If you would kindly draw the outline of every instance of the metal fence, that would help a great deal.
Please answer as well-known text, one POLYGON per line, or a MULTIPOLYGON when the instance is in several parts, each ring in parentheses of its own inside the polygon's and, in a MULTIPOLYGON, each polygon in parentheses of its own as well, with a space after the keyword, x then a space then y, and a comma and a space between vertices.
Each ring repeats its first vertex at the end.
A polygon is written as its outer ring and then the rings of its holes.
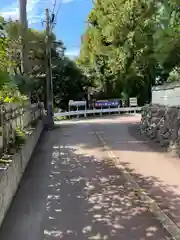
POLYGON ((141 111, 141 107, 124 107, 120 108, 114 108, 100 109, 96 109, 82 110, 76 111, 60 112, 54 114, 55 119, 59 117, 65 117, 78 116, 76 117, 82 116, 87 117, 89 115, 94 115, 99 114, 100 116, 104 114, 121 113, 136 113, 141 111))
POLYGON ((0 154, 1 156, 3 152, 7 152, 10 147, 11 146, 15 143, 16 139, 16 134, 17 128, 22 129, 22 130, 29 126, 41 117, 43 113, 43 105, 41 104, 37 104, 22 106, 15 104, 1 104, 0 107, 0 154))

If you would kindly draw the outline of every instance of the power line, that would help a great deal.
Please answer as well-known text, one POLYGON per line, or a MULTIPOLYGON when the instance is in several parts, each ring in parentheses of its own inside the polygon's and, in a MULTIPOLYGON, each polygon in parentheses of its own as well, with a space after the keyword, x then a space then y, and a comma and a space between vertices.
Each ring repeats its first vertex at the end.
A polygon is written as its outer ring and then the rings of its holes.
POLYGON ((61 5, 62 7, 62 0, 60 0, 59 3, 56 14, 56 18, 55 18, 56 20, 58 15, 61 5))
MULTIPOLYGON (((55 16, 55 9, 57 4, 57 0, 54 0, 53 4, 52 2, 52 11, 49 7, 48 9, 49 13, 49 20, 50 26, 50 30, 52 30, 52 23, 54 22, 55 16)), ((41 20, 42 26, 46 21, 45 19, 44 21, 44 17, 42 21, 41 20)))
POLYGON ((52 13, 54 14, 55 9, 57 1, 55 0, 54 0, 53 9, 52 13))
MULTIPOLYGON (((51 20, 50 18, 51 25, 55 24, 54 23, 55 17, 55 10, 57 2, 58 1, 54 0, 53 9, 51 15, 51 20)), ((51 26, 51 31, 53 27, 53 26, 51 26)))
MULTIPOLYGON (((57 19, 58 13, 59 15, 60 8, 62 4, 62 0, 59 0, 59 3, 56 11, 56 15, 54 11, 53 12, 53 20, 52 29, 55 27, 57 19)), ((54 2, 57 3, 57 1, 54 2)), ((54 9, 55 11, 55 8, 54 9)))

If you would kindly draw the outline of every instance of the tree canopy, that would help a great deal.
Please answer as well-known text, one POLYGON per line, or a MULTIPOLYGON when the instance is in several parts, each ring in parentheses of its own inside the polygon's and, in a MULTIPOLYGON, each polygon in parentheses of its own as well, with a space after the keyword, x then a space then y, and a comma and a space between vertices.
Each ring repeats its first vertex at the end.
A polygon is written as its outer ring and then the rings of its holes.
POLYGON ((173 79, 169 77, 175 70, 177 75, 177 68, 179 68, 180 60, 180 8, 177 0, 170 1, 165 0, 96 0, 87 20, 87 29, 82 38, 81 50, 77 63, 84 71, 93 73, 94 79, 94 85, 99 86, 106 97, 119 97, 124 94, 129 97, 133 97, 137 96, 140 104, 150 101, 151 97, 151 86, 155 84, 173 79))
MULTIPOLYGON (((25 40, 27 53, 26 59, 28 68, 25 76, 21 68, 21 41, 20 37, 21 29, 21 24, 17 21, 5 21, 1 16, 0 21, 0 32, 1 36, 0 43, 0 95, 5 97, 7 101, 17 101, 16 97, 18 90, 21 94, 23 99, 24 99, 23 95, 31 96, 31 100, 36 101, 45 101, 46 71, 46 56, 45 35, 45 31, 39 31, 29 28, 25 36, 25 40)), ((86 78, 80 68, 78 68, 75 62, 63 56, 61 51, 65 48, 61 40, 56 41, 56 36, 52 33, 51 38, 52 44, 51 48, 52 62, 52 67, 54 98, 55 107, 67 108, 69 99, 77 100, 82 99, 85 94, 86 78)))
MULTIPOLYGON (((157 84, 161 84, 165 82, 179 81, 180 77, 180 11, 179 0, 96 0, 87 20, 87 27, 82 39, 80 54, 75 62, 62 55, 60 50, 64 49, 64 45, 60 40, 59 43, 53 33, 51 37, 53 43, 51 48, 54 100, 55 106, 60 107, 65 109, 69 100, 81 100, 85 98, 89 86, 96 88, 96 98, 121 98, 138 97, 139 104, 143 104, 151 100, 151 86, 157 84)), ((46 50, 45 45, 45 32, 36 30, 29 28, 25 37, 27 49, 27 57, 28 67, 26 77, 23 73, 21 66, 21 42, 20 38, 21 26, 18 21, 6 21, 0 16, 0 91, 8 92, 7 87, 9 87, 9 92, 15 89, 16 94, 18 90, 21 94, 30 96, 37 100, 45 101, 46 50)), ((2 92, 0 96, 5 96, 2 92)))

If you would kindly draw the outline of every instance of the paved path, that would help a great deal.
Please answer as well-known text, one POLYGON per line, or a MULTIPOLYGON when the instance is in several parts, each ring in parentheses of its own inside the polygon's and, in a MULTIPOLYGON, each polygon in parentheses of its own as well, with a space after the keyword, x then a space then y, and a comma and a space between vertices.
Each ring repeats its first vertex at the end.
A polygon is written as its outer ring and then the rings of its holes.
POLYGON ((152 215, 135 196, 119 170, 106 161, 107 157, 94 132, 99 130, 111 140, 120 137, 125 125, 117 123, 122 120, 114 119, 112 123, 118 129, 117 133, 114 128, 109 127, 111 123, 110 119, 100 119, 102 120, 76 121, 67 123, 52 131, 44 134, 42 140, 38 146, 23 178, 18 192, 8 213, 0 232, 0 240, 53 240, 58 239, 71 240, 84 240, 88 239, 97 240, 114 240, 118 239, 148 240, 153 240, 169 239, 168 235, 158 222, 152 215))
POLYGON ((96 131, 100 133, 114 153, 119 158, 119 162, 127 169, 139 184, 151 197, 157 201, 160 206, 173 221, 180 227, 180 159, 171 157, 160 148, 158 144, 150 142, 146 140, 139 134, 137 130, 139 125, 140 119, 140 115, 135 117, 120 117, 115 118, 111 121, 110 119, 106 119, 101 125, 96 125, 96 131))

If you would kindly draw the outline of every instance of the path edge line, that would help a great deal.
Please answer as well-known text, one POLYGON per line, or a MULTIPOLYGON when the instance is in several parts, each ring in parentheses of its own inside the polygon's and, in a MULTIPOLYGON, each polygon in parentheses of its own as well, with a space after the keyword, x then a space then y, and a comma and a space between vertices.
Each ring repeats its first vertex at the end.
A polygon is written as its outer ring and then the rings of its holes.
POLYGON ((148 196, 148 195, 144 189, 140 187, 140 186, 135 180, 132 176, 126 169, 126 168, 119 163, 119 159, 110 148, 105 140, 99 132, 95 132, 95 134, 98 139, 102 144, 104 149, 106 150, 111 160, 119 169, 121 169, 123 175, 126 179, 128 181, 131 183, 133 189, 138 195, 142 201, 146 204, 148 208, 155 216, 160 222, 161 224, 171 236, 174 240, 180 240, 180 229, 172 219, 162 210, 154 199, 148 196))

